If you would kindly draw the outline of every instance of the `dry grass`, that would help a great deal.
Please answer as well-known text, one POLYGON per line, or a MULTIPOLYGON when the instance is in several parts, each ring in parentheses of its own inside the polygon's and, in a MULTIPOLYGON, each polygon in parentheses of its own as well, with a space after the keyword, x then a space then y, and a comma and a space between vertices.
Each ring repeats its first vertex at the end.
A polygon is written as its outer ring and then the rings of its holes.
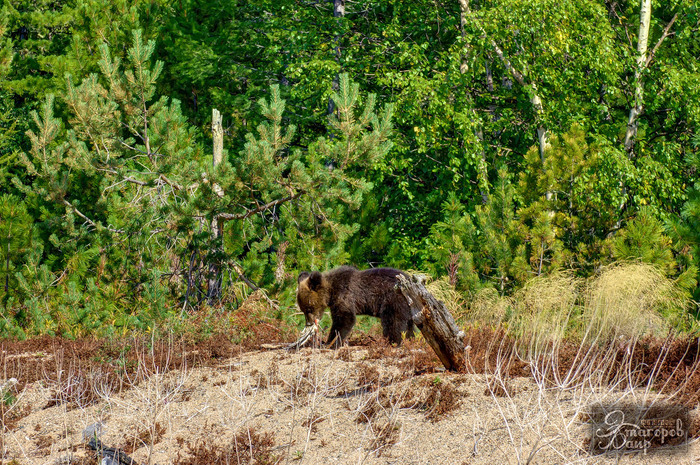
POLYGON ((638 341, 647 336, 663 337, 672 331, 674 323, 678 323, 690 302, 688 296, 653 266, 641 263, 619 263, 605 268, 597 275, 587 280, 576 278, 571 272, 562 272, 532 279, 511 297, 501 297, 493 289, 484 289, 477 294, 467 314, 470 326, 479 327, 497 327, 503 320, 511 336, 516 338, 517 353, 525 360, 533 360, 560 347, 564 338, 575 340, 582 345, 604 345, 613 340, 638 341))
POLYGON ((582 299, 584 307, 582 319, 588 326, 586 332, 604 340, 611 340, 619 336, 638 339, 646 335, 662 336, 670 330, 669 323, 662 316, 667 316, 675 310, 686 309, 688 302, 674 284, 653 266, 641 263, 619 263, 608 267, 589 283, 582 299))
MULTIPOLYGON (((424 448, 413 448, 414 441, 424 441, 434 449, 448 444, 470 463, 586 463, 584 416, 591 404, 607 401, 656 402, 660 394, 691 407, 700 402, 700 346, 697 339, 685 340, 651 337, 660 332, 655 319, 642 317, 644 325, 634 326, 634 315, 660 315, 669 311, 668 299, 676 295, 672 284, 633 264, 607 268, 587 283, 564 273, 534 280, 509 300, 483 291, 469 309, 470 319, 482 314, 485 319, 465 331, 470 373, 455 374, 439 372, 440 364, 421 336, 394 348, 383 339, 357 333, 349 346, 336 351, 305 349, 291 355, 285 352, 246 352, 226 335, 192 341, 148 340, 113 343, 53 341, 42 347, 32 346, 31 353, 45 352, 43 357, 12 358, 22 350, 10 347, 2 355, 9 376, 13 373, 42 382, 53 397, 55 415, 92 423, 101 412, 107 412, 105 423, 125 425, 111 432, 110 445, 132 450, 140 461, 199 465, 205 463, 316 463, 334 453, 348 459, 343 463, 440 462, 424 448), (194 373, 194 366, 218 367, 194 373), (507 314, 508 330, 498 327, 507 314), (667 297, 654 299, 650 288, 667 297), (627 320, 614 319, 627 310, 627 320), (168 459, 158 452, 169 447, 168 459), (638 284, 625 286, 630 279, 638 284)), ((66 424, 63 431, 23 429, 22 434, 31 434, 38 454, 73 453, 78 445, 74 426, 66 424)), ((436 292, 457 315, 465 309, 445 288, 436 292)), ((256 309, 235 316, 241 324, 254 325, 256 309)), ((254 348, 255 331, 265 331, 266 325, 253 329, 243 347, 254 348)))
POLYGON ((113 383, 107 383, 97 386, 93 386, 93 390, 103 403, 108 411, 118 410, 127 418, 130 435, 124 439, 125 447, 129 452, 146 446, 148 453, 147 464, 151 465, 154 447, 168 431, 164 425, 169 425, 175 403, 184 400, 188 395, 184 388, 189 376, 189 369, 185 355, 177 351, 181 348, 171 340, 166 346, 167 350, 155 352, 158 345, 153 340, 149 348, 141 347, 137 354, 137 364, 134 372, 124 374, 123 381, 128 387, 127 396, 119 396, 113 383), (182 361, 180 365, 173 365, 173 359, 182 361))
POLYGON ((450 284, 448 277, 443 277, 436 280, 432 280, 428 281, 425 287, 435 298, 443 302, 452 315, 457 318, 464 314, 467 307, 467 304, 462 294, 456 291, 453 285, 450 284))
POLYGON ((371 423, 381 416, 398 409, 413 409, 423 412, 429 420, 435 422, 447 418, 451 412, 458 408, 462 397, 453 381, 436 376, 432 377, 422 376, 403 383, 390 384, 374 392, 368 392, 361 400, 353 410, 357 413, 355 417, 358 423, 371 423))
POLYGON ((498 327, 504 321, 509 310, 513 305, 513 300, 508 297, 502 297, 492 286, 479 290, 470 302, 468 310, 464 314, 464 319, 474 325, 479 325, 489 327, 498 327))
MULTIPOLYGON (((687 300, 672 282, 651 266, 637 263, 621 263, 604 269, 588 282, 576 279, 570 274, 557 274, 532 280, 510 299, 488 294, 472 306, 488 316, 488 310, 478 306, 491 306, 498 315, 504 306, 510 306, 509 335, 487 330, 488 326, 483 324, 468 332, 470 369, 475 373, 483 373, 486 395, 490 396, 501 420, 497 427, 507 431, 507 441, 499 450, 502 459, 522 463, 537 462, 548 449, 563 453, 560 447, 567 444, 585 454, 585 430, 581 430, 581 421, 570 420, 585 418, 591 405, 629 403, 653 406, 665 401, 695 407, 699 399, 700 375, 700 349, 697 338, 673 338, 668 316, 686 308, 687 300), (531 375, 538 389, 521 392, 517 389, 514 375, 531 375)), ((482 437, 494 429, 485 428, 477 433, 482 437)))
POLYGON ((559 273, 551 276, 534 278, 515 294, 512 299, 514 311, 514 316, 511 321, 511 329, 518 339, 517 349, 519 354, 526 359, 535 359, 552 346, 558 346, 565 335, 579 294, 580 280, 576 279, 572 273, 559 273))
MULTIPOLYGON (((142 351, 132 374, 124 380, 130 387, 119 394, 113 393, 84 410, 85 421, 92 422, 102 407, 112 413, 106 422, 107 444, 131 451, 139 463, 147 463, 150 448, 157 449, 152 463, 320 463, 326 457, 344 457, 339 463, 441 463, 436 454, 450 454, 450 463, 462 463, 453 454, 458 450, 469 463, 587 463, 584 442, 587 434, 582 419, 591 403, 607 400, 652 400, 659 379, 670 380, 663 390, 699 394, 698 384, 689 383, 697 366, 697 347, 668 342, 665 347, 641 342, 631 349, 632 358, 624 359, 627 349, 614 341, 604 350, 587 352, 569 341, 562 341, 556 360, 551 352, 527 363, 518 358, 514 341, 501 332, 480 328, 466 331, 470 344, 470 361, 483 363, 469 374, 438 373, 420 374, 405 364, 413 358, 408 347, 383 347, 370 358, 371 346, 350 346, 341 359, 334 351, 304 349, 296 353, 264 352, 242 354, 215 370, 208 368, 198 371, 164 362, 179 351, 175 345, 168 356, 142 351), (612 369, 597 377, 592 375, 605 364, 633 377, 611 378, 612 369), (148 360, 159 359, 172 369, 156 372, 148 360), (657 369, 650 368, 652 360, 659 360, 657 369)), ((54 459, 57 450, 75 451, 79 441, 75 434, 60 436, 48 427, 30 432, 32 424, 19 435, 32 434, 36 452, 27 449, 26 457, 33 453, 54 459)), ((53 406, 55 416, 79 417, 79 409, 67 410, 69 403, 53 406)))

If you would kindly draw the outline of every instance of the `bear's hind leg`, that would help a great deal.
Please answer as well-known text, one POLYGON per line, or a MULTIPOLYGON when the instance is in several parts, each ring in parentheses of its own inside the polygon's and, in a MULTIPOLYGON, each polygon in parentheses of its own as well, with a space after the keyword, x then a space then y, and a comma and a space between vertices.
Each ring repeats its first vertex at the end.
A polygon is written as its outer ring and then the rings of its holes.
POLYGON ((382 310, 381 315, 384 336, 393 344, 400 345, 404 337, 411 338, 414 336, 414 324, 412 318, 411 312, 409 307, 398 307, 390 305, 386 305, 382 310))
POLYGON ((415 334, 415 326, 412 317, 411 312, 409 308, 403 310, 399 313, 402 317, 402 326, 403 324, 402 332, 404 332, 406 338, 413 338, 415 334))
POLYGON ((384 306, 382 309, 380 318, 382 323, 383 333, 384 337, 388 339, 391 344, 401 345, 402 339, 402 322, 398 321, 393 307, 389 306, 384 306))

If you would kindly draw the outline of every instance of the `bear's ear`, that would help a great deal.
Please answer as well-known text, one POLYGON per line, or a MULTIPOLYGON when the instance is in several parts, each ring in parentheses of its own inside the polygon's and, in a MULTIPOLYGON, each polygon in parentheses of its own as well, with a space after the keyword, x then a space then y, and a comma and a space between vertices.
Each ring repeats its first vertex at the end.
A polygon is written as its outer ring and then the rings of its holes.
POLYGON ((322 282, 322 276, 320 272, 316 271, 315 271, 310 274, 309 279, 309 287, 312 291, 316 291, 321 286, 322 282))
POLYGON ((298 279, 298 283, 301 283, 302 280, 308 277, 310 273, 308 272, 301 272, 299 275, 298 279))

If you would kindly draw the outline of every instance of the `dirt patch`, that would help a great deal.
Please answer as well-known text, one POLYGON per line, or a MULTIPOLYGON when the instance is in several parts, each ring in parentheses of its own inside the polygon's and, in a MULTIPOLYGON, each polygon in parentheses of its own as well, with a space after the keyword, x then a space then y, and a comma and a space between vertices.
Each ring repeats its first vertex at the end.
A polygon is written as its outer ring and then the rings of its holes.
MULTIPOLYGON (((697 392, 691 392, 697 381, 697 341, 647 341, 628 347, 617 343, 601 349, 594 359, 626 367, 636 385, 567 383, 573 370, 579 377, 595 371, 574 371, 584 349, 564 345, 548 359, 528 363, 518 358, 515 344, 501 332, 481 329, 468 331, 470 369, 469 373, 445 373, 423 339, 405 341, 399 348, 361 333, 341 350, 305 349, 292 353, 281 350, 256 350, 221 336, 197 342, 124 339, 116 342, 50 340, 4 344, 8 371, 18 378, 9 407, 22 414, 11 420, 8 409, 2 437, 2 461, 17 460, 19 464, 70 463, 95 463, 94 453, 84 448, 84 430, 98 431, 104 444, 124 450, 140 464, 267 463, 463 463, 490 464, 534 457, 534 463, 572 462, 589 463, 614 463, 614 458, 586 456, 585 447, 588 432, 584 413, 591 403, 627 396, 648 399, 663 391, 689 406, 697 392), (13 364, 12 360, 27 360, 29 365, 13 364)), ((686 456, 621 459, 621 463, 688 463, 700 451, 693 441, 686 456)))

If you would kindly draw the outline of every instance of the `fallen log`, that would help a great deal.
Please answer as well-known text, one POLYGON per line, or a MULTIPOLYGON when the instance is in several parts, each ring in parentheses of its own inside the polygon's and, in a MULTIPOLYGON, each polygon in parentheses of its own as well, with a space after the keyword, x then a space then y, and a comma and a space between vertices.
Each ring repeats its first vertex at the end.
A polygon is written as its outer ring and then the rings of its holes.
POLYGON ((465 367, 465 355, 464 334, 457 326, 452 315, 443 303, 435 298, 424 286, 424 278, 420 276, 407 276, 399 275, 397 286, 407 300, 411 308, 413 321, 422 333, 425 339, 438 356, 447 370, 456 371, 463 371, 465 367))

